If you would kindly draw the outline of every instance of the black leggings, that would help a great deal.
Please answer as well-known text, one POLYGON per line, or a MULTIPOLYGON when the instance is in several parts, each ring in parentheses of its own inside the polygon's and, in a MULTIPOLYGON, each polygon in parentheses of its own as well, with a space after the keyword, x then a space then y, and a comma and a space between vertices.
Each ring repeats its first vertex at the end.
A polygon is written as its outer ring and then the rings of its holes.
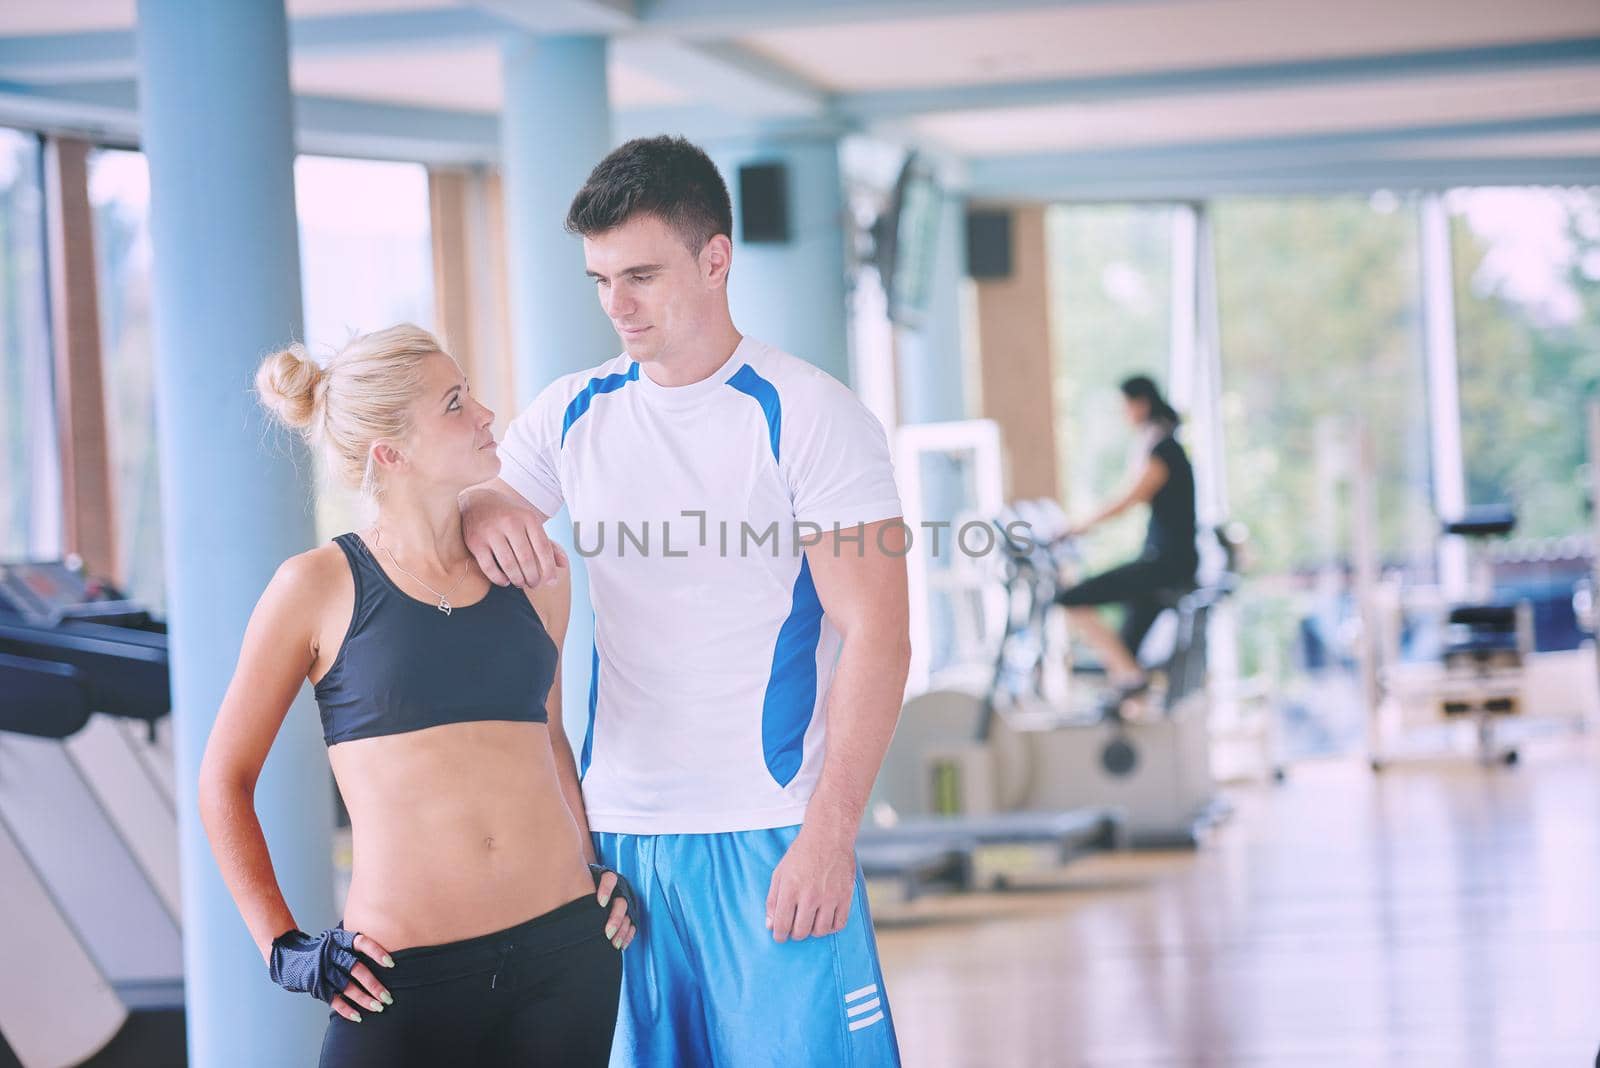
POLYGON ((1056 603, 1066 607, 1093 606, 1121 602, 1125 614, 1118 634, 1130 654, 1137 658, 1140 646, 1157 618, 1168 605, 1162 598, 1163 593, 1193 587, 1194 564, 1170 564, 1158 559, 1140 559, 1091 577, 1057 594, 1056 603))
POLYGON ((372 967, 395 999, 381 1014, 357 1008, 363 1020, 356 1024, 331 1011, 320 1060, 322 1068, 349 1068, 460 1065, 484 1066, 603 1066, 608 1064, 619 1004, 622 955, 603 935, 610 913, 590 894, 512 928, 467 940, 392 952, 395 968, 372 967))

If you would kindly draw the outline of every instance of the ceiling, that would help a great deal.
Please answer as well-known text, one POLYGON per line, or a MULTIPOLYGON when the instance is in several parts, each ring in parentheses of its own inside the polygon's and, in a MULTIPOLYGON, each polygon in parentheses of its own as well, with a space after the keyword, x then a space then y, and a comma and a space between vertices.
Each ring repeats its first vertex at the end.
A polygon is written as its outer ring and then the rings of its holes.
POLYGON ((1574 67, 1510 72, 1497 71, 1334 84, 1291 85, 1270 92, 1242 89, 1009 108, 938 112, 915 118, 912 128, 965 155, 1002 156, 1044 151, 1086 152, 1312 136, 1322 134, 1446 128, 1453 125, 1600 113, 1600 79, 1595 68, 1574 67))
MULTIPOLYGON (((970 168, 980 193, 1070 194, 1080 176, 1102 184, 1121 175, 1246 172, 1262 180, 1319 166, 1330 184, 1381 174, 1384 161, 1409 160, 1412 174, 1470 174, 1491 180, 1600 181, 1600 1, 1580 0, 1071 0, 291 0, 291 82, 314 117, 337 101, 342 122, 360 122, 359 106, 380 109, 388 135, 359 139, 363 151, 468 159, 494 157, 494 116, 503 103, 498 41, 508 32, 599 33, 613 38, 608 79, 619 132, 678 128, 704 140, 805 127, 865 131, 908 142, 970 168), (406 144, 408 114, 425 134, 406 144)), ((0 9, 0 121, 112 127, 137 122, 135 0, 8 0, 0 9)))
POLYGON ((741 44, 835 92, 921 87, 978 85, 991 82, 1194 69, 1263 62, 1387 54, 1600 35, 1600 4, 1590 0, 1538 0, 1513 6, 1504 0, 1451 0, 1447 3, 1385 0, 1155 0, 1151 2, 1076 3, 1013 11, 975 9, 963 14, 899 18, 772 30, 742 36, 741 44))
MULTIPOLYGON (((37 35, 123 29, 132 27, 136 20, 137 0, 71 0, 67 3, 32 0, 9 0, 0 11, 0 32, 10 35, 22 34, 37 35)), ((286 5, 290 18, 431 9, 444 6, 461 6, 451 0, 442 4, 435 0, 288 0, 286 5)))
MULTIPOLYGON (((295 57, 290 78, 295 91, 314 95, 471 111, 498 112, 503 101, 499 49, 491 42, 453 46, 418 46, 355 54, 320 53, 295 57)), ((614 60, 609 63, 608 84, 612 106, 621 109, 679 106, 695 102, 689 89, 654 78, 649 71, 614 60)))

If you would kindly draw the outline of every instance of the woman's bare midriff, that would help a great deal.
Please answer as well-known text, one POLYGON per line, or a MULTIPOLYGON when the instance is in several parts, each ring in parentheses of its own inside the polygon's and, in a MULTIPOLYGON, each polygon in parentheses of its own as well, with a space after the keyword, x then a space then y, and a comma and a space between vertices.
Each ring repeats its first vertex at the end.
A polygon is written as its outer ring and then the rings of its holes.
POLYGON ((329 758, 351 820, 353 849, 352 879, 343 918, 346 929, 368 935, 389 950, 450 942, 490 933, 521 923, 595 890, 583 857, 579 831, 561 794, 546 725, 521 722, 478 721, 341 743, 329 749, 329 758))

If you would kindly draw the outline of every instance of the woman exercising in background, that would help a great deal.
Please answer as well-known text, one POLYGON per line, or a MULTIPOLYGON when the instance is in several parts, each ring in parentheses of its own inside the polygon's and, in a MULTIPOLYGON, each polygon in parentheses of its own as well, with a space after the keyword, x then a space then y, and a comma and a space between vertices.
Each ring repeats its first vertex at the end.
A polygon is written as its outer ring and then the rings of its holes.
POLYGON ((1066 607, 1076 629, 1101 657, 1115 692, 1113 707, 1147 687, 1146 677, 1136 658, 1138 648, 1164 606, 1158 596, 1161 591, 1192 586, 1198 565, 1194 479, 1187 455, 1173 435, 1181 419, 1148 376, 1133 376, 1121 384, 1127 418, 1144 440, 1145 458, 1129 490, 1070 530, 1079 535, 1141 503, 1151 506, 1145 545, 1138 559, 1089 578, 1061 592, 1055 602, 1066 607), (1120 602, 1125 610, 1120 632, 1110 630, 1095 607, 1120 602))
POLYGON ((276 982, 331 1003, 321 1062, 328 1065, 601 1065, 608 1061, 619 1000, 622 950, 633 936, 627 891, 614 874, 585 867, 595 860, 571 749, 562 729, 558 657, 571 593, 564 582, 529 590, 490 584, 463 543, 457 493, 499 473, 490 412, 473 398, 459 368, 428 332, 405 324, 355 338, 322 369, 297 347, 269 356, 256 376, 263 404, 323 449, 346 480, 376 497, 374 525, 284 561, 256 606, 202 762, 199 799, 204 823, 222 874, 276 982), (316 937, 302 932, 281 893, 252 800, 254 784, 293 698, 307 678, 315 687, 330 762, 352 821, 354 868, 343 921, 316 937))

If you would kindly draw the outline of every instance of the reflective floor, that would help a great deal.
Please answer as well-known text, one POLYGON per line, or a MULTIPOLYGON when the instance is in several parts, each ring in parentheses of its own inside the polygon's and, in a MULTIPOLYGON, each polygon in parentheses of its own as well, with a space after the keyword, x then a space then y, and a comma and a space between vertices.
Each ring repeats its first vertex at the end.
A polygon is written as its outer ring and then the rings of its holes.
POLYGON ((1284 786, 1232 789, 1238 814, 1196 854, 1138 854, 1081 861, 1064 890, 928 900, 896 913, 879 910, 880 947, 907 1066, 1095 1066, 1218 1065, 1573 1066, 1594 1064, 1600 1033, 1600 746, 1571 738, 1524 747, 1522 766, 1484 770, 1468 762, 1394 766, 1376 778, 1358 761, 1297 765, 1284 786))

